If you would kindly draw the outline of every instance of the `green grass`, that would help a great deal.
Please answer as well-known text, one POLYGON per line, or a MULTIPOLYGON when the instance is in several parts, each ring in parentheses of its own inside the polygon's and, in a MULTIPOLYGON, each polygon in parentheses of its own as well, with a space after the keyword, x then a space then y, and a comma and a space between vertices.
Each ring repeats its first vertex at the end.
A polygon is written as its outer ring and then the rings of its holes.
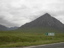
POLYGON ((55 36, 46 36, 45 33, 39 32, 40 33, 36 32, 32 33, 33 32, 23 32, 19 31, 21 32, 15 31, 17 32, 13 31, 0 31, 0 47, 21 47, 26 46, 39 45, 47 44, 51 43, 64 42, 64 33, 55 33, 55 36))

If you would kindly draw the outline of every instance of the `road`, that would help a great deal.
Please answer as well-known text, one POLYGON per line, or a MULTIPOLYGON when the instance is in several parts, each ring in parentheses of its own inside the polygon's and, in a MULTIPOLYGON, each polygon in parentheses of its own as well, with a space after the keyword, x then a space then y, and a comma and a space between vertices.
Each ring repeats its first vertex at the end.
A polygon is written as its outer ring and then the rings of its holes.
POLYGON ((64 43, 54 43, 54 44, 42 45, 37 46, 27 47, 23 47, 26 48, 64 48, 64 43))
POLYGON ((34 46, 26 47, 13 47, 16 48, 64 48, 64 42, 60 43, 56 43, 43 45, 34 46))

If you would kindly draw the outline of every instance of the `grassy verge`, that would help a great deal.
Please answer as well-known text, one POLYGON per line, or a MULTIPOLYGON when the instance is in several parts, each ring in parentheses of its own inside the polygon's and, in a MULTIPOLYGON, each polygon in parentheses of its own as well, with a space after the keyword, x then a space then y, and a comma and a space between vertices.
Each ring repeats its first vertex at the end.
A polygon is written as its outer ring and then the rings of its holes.
POLYGON ((64 33, 56 33, 55 36, 46 36, 45 33, 28 33, 24 32, 26 33, 20 32, 0 32, 0 47, 21 47, 25 46, 38 45, 47 44, 60 42, 64 42, 64 33))

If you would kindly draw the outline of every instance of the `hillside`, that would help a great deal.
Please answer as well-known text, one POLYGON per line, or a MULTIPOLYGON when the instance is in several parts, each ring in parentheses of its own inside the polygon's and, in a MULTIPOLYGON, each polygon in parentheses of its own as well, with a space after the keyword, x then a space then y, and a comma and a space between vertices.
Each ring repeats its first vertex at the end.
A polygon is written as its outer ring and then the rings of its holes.
POLYGON ((0 25, 0 31, 8 30, 6 29, 8 28, 2 25, 0 25))

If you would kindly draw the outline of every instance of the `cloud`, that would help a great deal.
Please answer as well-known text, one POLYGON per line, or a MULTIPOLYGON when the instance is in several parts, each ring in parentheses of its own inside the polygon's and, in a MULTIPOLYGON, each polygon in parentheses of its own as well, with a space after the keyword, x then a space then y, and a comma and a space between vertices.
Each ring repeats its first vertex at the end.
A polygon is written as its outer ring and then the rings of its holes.
POLYGON ((64 0, 0 0, 0 17, 1 19, 0 24, 2 24, 6 26, 10 27, 15 26, 20 26, 35 19, 41 15, 42 15, 47 12, 51 14, 53 16, 59 20, 63 23, 64 23, 64 18, 63 20, 64 16, 64 0), (2 22, 3 22, 4 23, 2 23, 2 22))
POLYGON ((5 26, 10 27, 17 26, 17 24, 12 23, 7 20, 3 19, 5 18, 0 17, 0 24, 5 26))

